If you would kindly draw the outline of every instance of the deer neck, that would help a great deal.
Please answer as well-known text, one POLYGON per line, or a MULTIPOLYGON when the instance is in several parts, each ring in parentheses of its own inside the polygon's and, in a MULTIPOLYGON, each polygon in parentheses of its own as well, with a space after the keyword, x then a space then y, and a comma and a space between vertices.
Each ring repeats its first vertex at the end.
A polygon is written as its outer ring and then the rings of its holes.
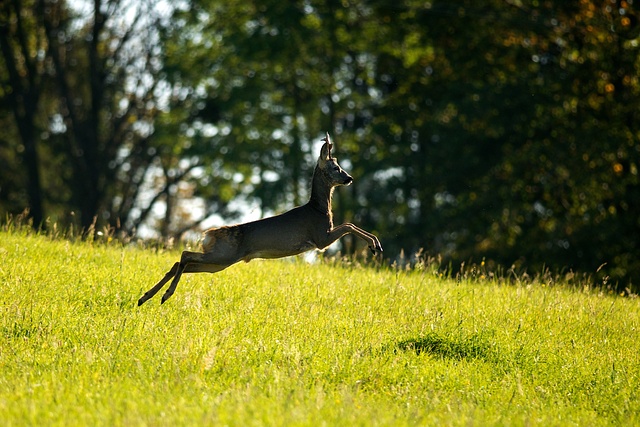
POLYGON ((313 173, 311 195, 309 205, 316 210, 326 215, 332 220, 332 212, 331 208, 332 202, 332 196, 334 188, 325 179, 322 173, 318 167, 316 167, 313 173))

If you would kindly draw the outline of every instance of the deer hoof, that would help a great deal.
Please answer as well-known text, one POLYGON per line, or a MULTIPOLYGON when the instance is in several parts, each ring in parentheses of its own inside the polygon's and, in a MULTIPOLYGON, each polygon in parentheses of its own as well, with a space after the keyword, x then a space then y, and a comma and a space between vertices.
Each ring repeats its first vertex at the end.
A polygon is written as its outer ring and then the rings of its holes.
POLYGON ((375 255, 379 252, 382 253, 383 251, 382 247, 379 245, 374 246, 376 247, 371 246, 369 247, 374 256, 375 255))

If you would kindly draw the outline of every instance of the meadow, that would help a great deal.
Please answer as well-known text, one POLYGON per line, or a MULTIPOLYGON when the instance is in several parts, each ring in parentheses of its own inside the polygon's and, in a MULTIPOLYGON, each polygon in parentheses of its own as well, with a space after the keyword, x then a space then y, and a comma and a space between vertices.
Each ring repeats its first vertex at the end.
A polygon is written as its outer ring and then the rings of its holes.
POLYGON ((559 426, 640 425, 640 299, 613 294, 602 287, 544 279, 502 279, 476 273, 451 278, 428 264, 409 269, 367 266, 337 259, 310 264, 296 258, 238 264, 218 274, 184 275, 172 299, 160 306, 160 295, 138 308, 136 300, 168 270, 180 252, 96 241, 73 241, 11 229, 0 232, 0 419, 3 426, 170 426, 193 425, 267 426, 412 426, 416 425, 473 426, 559 426))

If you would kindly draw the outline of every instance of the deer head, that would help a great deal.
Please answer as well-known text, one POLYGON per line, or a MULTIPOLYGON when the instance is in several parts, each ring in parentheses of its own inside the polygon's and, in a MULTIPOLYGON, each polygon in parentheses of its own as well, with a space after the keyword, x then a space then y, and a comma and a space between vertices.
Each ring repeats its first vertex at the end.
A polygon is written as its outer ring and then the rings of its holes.
POLYGON ((326 137, 322 140, 326 142, 322 145, 320 156, 318 160, 318 166, 322 171, 325 178, 331 187, 339 185, 349 185, 353 182, 353 178, 339 166, 336 158, 332 157, 331 152, 333 145, 329 134, 327 131, 326 137))

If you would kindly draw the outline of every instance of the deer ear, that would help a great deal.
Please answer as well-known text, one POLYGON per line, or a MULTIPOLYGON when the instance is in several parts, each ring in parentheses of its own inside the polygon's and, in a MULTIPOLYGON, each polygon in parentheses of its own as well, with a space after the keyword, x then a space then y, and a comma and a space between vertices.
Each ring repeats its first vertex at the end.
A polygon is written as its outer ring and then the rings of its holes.
POLYGON ((327 131, 326 136, 327 137, 322 140, 326 142, 322 146, 319 160, 323 161, 327 161, 331 159, 332 158, 331 153, 332 145, 330 137, 327 131))
POLYGON ((324 162, 328 161, 331 157, 330 153, 331 147, 329 143, 326 143, 322 146, 320 155, 319 160, 324 162))

